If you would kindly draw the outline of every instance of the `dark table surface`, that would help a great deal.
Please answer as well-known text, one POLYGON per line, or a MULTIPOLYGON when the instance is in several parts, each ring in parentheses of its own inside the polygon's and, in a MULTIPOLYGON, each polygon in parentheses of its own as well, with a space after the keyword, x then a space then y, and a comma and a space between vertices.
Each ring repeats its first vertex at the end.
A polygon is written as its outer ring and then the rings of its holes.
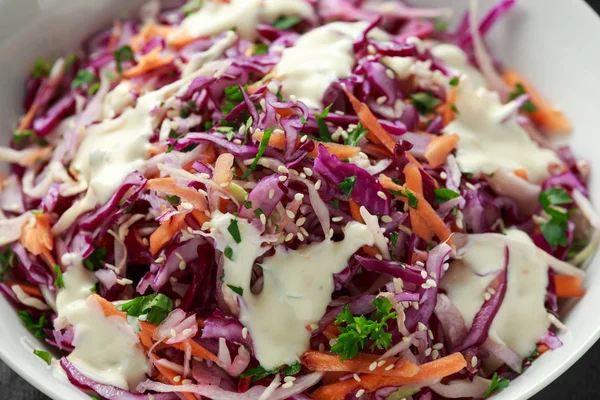
MULTIPOLYGON (((579 400, 600 400, 600 385, 596 383, 600 380, 600 342, 598 342, 576 364, 531 400, 564 400, 568 399, 579 400)), ((49 400, 49 398, 36 390, 8 367, 0 361, 0 400, 49 400)), ((596 11, 600 14, 600 0, 586 0, 596 11)))

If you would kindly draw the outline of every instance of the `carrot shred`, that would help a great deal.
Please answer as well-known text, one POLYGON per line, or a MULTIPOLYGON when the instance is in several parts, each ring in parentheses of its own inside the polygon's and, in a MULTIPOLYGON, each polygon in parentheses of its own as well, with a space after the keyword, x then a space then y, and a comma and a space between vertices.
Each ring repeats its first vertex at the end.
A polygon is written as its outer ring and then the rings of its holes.
POLYGON ((377 119, 368 107, 367 105, 359 101, 348 89, 344 87, 344 91, 350 101, 354 110, 363 126, 368 129, 367 138, 372 141, 382 143, 389 152, 393 154, 397 142, 381 125, 377 119))
POLYGON ((453 110, 453 106, 456 100, 457 93, 457 89, 453 86, 448 92, 447 97, 445 103, 437 107, 437 111, 442 118, 444 126, 450 124, 455 118, 455 114, 453 110))
POLYGON ((213 176, 213 181, 222 187, 229 185, 233 178, 233 172, 234 158, 232 154, 227 153, 223 153, 216 159, 213 176))
MULTIPOLYGON (((154 366, 162 375, 167 383, 173 385, 181 385, 181 379, 175 381, 175 377, 179 375, 176 372, 157 363, 156 362, 158 358, 155 356, 153 356, 154 366)), ((193 393, 185 392, 178 393, 187 400, 197 400, 193 393)))
POLYGON ((528 95, 531 102, 535 106, 536 111, 529 113, 529 117, 546 131, 550 133, 558 133, 562 134, 569 133, 572 128, 570 121, 566 118, 562 112, 558 110, 538 92, 532 84, 526 80, 517 72, 513 70, 505 70, 502 77, 508 87, 515 88, 519 83, 528 95))
POLYGON ((56 263, 51 253, 54 243, 49 220, 48 214, 43 214, 39 215, 36 215, 32 221, 25 224, 22 229, 20 240, 23 246, 31 253, 35 255, 41 255, 42 257, 50 267, 54 267, 56 263))
POLYGON ((19 286, 23 292, 30 296, 35 297, 40 299, 44 299, 43 295, 39 288, 39 287, 33 285, 6 280, 4 282, 8 287, 12 288, 12 286, 19 286))
POLYGON ((150 179, 146 184, 146 188, 148 189, 166 193, 170 195, 176 195, 184 201, 188 202, 193 205, 195 210, 203 211, 208 209, 206 197, 197 191, 191 188, 178 186, 174 178, 156 178, 154 179, 150 179))
POLYGON ((178 231, 182 228, 184 224, 185 214, 176 214, 169 219, 162 222, 160 226, 151 234, 150 239, 150 249, 152 256, 156 255, 161 248, 173 238, 177 231, 178 231))
POLYGON ((527 170, 523 168, 520 168, 513 171, 515 176, 516 176, 526 181, 528 181, 528 175, 527 170))
POLYGON ((455 148, 459 140, 459 136, 455 134, 438 136, 430 141, 426 148, 424 156, 432 168, 436 168, 445 163, 449 155, 455 148))
POLYGON ((158 46, 151 51, 139 60, 138 64, 122 72, 123 77, 130 79, 144 74, 161 67, 166 65, 170 63, 174 60, 174 56, 170 55, 163 57, 160 56, 161 50, 158 46))
POLYGON ((545 353, 551 349, 546 345, 544 344, 538 344, 537 347, 537 351, 539 355, 541 355, 545 353))
POLYGON ((356 221, 361 223, 364 224, 364 221, 360 213, 360 203, 359 205, 356 201, 349 199, 349 204, 351 215, 356 221))
POLYGON ((384 365, 371 369, 372 364, 379 361, 379 355, 362 353, 351 359, 342 361, 338 355, 314 351, 307 351, 300 358, 301 363, 311 371, 328 372, 353 372, 386 376, 414 377, 419 371, 419 367, 408 360, 395 358, 387 360, 384 365), (395 364, 394 368, 388 369, 390 364, 395 364))
POLYGON ((166 39, 174 30, 174 28, 170 26, 166 25, 160 25, 151 23, 147 23, 141 30, 141 31, 130 40, 130 45, 132 49, 136 52, 140 51, 147 42, 157 37, 162 37, 166 39))
MULTIPOLYGON (((410 163, 405 166, 404 172, 406 181, 406 187, 412 192, 423 196, 423 185, 421 173, 416 165, 410 163)), ((409 215, 413 231, 427 242, 431 242, 435 233, 420 216, 416 209, 409 208, 409 215)))
POLYGON ((338 328, 336 324, 333 322, 327 326, 323 331, 323 335, 328 339, 330 340, 338 337, 340 333, 338 328))
POLYGON ((586 292, 582 285, 581 278, 575 276, 565 275, 555 275, 554 278, 555 287, 557 296, 562 298, 573 297, 580 297, 584 296, 586 292))
MULTIPOLYGON (((319 143, 324 146, 328 153, 337 157, 338 159, 342 160, 357 156, 361 150, 359 147, 350 146, 336 143, 319 143)), ((285 150, 286 146, 286 141, 285 134, 279 133, 272 133, 269 139, 269 146, 281 150, 285 150)), ((256 131, 253 135, 254 139, 260 142, 264 136, 264 132, 260 131, 256 131)), ((315 158, 318 156, 318 149, 315 145, 315 149, 307 154, 308 157, 315 158)), ((390 155, 387 154, 384 156, 388 157, 390 155)))
POLYGON ((413 376, 408 377, 398 376, 363 375, 360 382, 352 379, 322 386, 312 393, 311 397, 316 400, 342 400, 347 394, 360 387, 368 392, 372 392, 382 387, 391 386, 398 386, 418 383, 434 379, 440 379, 458 372, 466 367, 467 363, 461 353, 456 353, 419 366, 419 371, 413 376))

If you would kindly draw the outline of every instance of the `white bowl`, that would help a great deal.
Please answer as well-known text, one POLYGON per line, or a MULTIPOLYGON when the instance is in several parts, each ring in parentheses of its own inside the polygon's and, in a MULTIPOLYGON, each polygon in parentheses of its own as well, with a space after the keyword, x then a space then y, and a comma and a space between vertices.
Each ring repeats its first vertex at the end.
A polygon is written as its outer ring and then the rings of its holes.
MULTIPOLYGON (((596 73, 600 61, 600 48, 596 45, 600 33, 600 21, 592 9, 581 0, 521 0, 514 11, 494 28, 490 40, 494 53, 506 64, 516 69, 531 80, 545 95, 564 110, 575 126, 572 144, 578 156, 592 160, 600 147, 600 136, 598 132, 598 95, 600 91, 600 74, 596 73)), ((0 120, 2 124, 1 142, 7 144, 14 121, 19 117, 24 78, 36 57, 48 57, 57 56, 75 48, 86 35, 110 24, 113 18, 123 15, 140 3, 140 1, 106 0, 0 0, 0 120)), ((559 336, 565 345, 558 350, 544 354, 521 376, 511 383, 510 387, 493 399, 499 400, 516 400, 529 398, 550 383, 576 362, 594 343, 600 336, 600 313, 596 312, 600 300, 600 260, 591 263, 586 284, 588 292, 580 302, 566 304, 561 318, 569 328, 569 332, 559 336)), ((46 365, 22 344, 22 336, 44 346, 27 332, 8 303, 2 298, 0 305, 0 358, 26 380, 53 399, 86 400, 90 398, 55 375, 46 365)), ((414 3, 452 5, 459 15, 468 5, 466 0, 421 0, 414 3)), ((596 173, 592 177, 591 194, 597 205, 600 198, 600 175, 596 173)), ((486 9, 496 0, 481 0, 480 12, 486 9)))

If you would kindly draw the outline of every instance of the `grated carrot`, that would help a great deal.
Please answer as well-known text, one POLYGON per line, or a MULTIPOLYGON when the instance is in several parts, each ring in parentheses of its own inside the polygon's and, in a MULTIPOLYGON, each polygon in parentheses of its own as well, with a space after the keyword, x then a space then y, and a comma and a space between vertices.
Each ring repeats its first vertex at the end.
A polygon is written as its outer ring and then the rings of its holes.
POLYGON ((147 42, 157 37, 161 37, 166 39, 174 30, 176 28, 166 25, 160 25, 152 23, 146 23, 138 34, 133 37, 130 41, 130 46, 135 52, 139 52, 147 42))
POLYGON ((167 220, 163 221, 159 227, 151 234, 149 242, 150 242, 150 251, 153 256, 157 254, 163 246, 171 240, 175 236, 176 232, 183 228, 184 222, 185 214, 176 214, 167 220))
POLYGON ((208 209, 206 197, 193 188, 178 186, 174 178, 157 178, 151 179, 145 184, 147 189, 178 196, 184 201, 191 203, 196 210, 203 211, 208 209))
POLYGON ((427 146, 424 155, 429 164, 432 168, 436 168, 445 163, 447 158, 454 149, 459 141, 459 136, 455 134, 451 134, 449 135, 437 136, 433 139, 430 142, 427 146))
POLYGON ((528 174, 526 169, 522 168, 514 170, 514 175, 526 181, 528 181, 528 174))
MULTIPOLYGON (((338 159, 343 160, 357 156, 361 150, 359 147, 350 146, 336 143, 318 143, 323 145, 329 154, 336 156, 338 159)), ((281 150, 285 150, 286 146, 286 139, 284 133, 272 133, 268 144, 272 147, 281 150)), ((255 140, 260 142, 265 133, 261 131, 257 131, 252 135, 255 140)), ((316 158, 318 155, 318 149, 316 145, 313 150, 306 155, 311 158, 316 158)), ((300 142, 298 140, 297 146, 300 142)), ((390 155, 386 155, 387 158, 390 155)))
POLYGON ((42 214, 40 215, 35 215, 34 219, 27 223, 22 228, 20 241, 25 248, 31 253, 37 256, 41 255, 42 257, 50 267, 54 267, 56 263, 51 253, 54 243, 49 220, 49 214, 42 214))
MULTIPOLYGON (((409 208, 409 214, 412 227, 415 234, 428 242, 432 241, 434 233, 430 226, 423 220, 416 209, 409 208)), ((404 172, 406 180, 406 187, 413 193, 423 196, 423 186, 421 174, 417 166, 411 163, 406 165, 404 172)))
POLYGON ((407 377, 413 377, 419 372, 420 368, 408 360, 395 358, 387 359, 380 367, 378 364, 380 355, 361 353, 351 359, 342 361, 338 355, 314 351, 307 351, 300 358, 301 363, 311 371, 330 372, 351 372, 362 373, 386 376, 407 377), (394 365, 394 368, 389 369, 389 365, 394 365), (373 368, 373 363, 378 366, 373 368))
POLYGON ((147 54, 143 56, 139 61, 138 64, 122 72, 123 77, 130 79, 139 76, 166 65, 172 62, 176 58, 172 55, 168 55, 164 57, 160 57, 161 51, 160 47, 156 47, 147 54))
POLYGON ((580 297, 584 296, 586 292, 583 288, 581 278, 575 276, 565 275, 555 275, 554 279, 556 294, 559 297, 580 297))

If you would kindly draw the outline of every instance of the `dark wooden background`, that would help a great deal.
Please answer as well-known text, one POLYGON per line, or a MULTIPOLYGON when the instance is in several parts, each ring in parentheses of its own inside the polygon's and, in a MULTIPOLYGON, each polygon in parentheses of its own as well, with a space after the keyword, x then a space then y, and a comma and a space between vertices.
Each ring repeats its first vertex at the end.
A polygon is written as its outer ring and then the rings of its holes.
MULTIPOLYGON (((533 398, 533 400, 600 400, 600 341, 580 360, 576 364, 553 383, 533 398)), ((50 400, 47 396, 43 395, 16 374, 0 361, 0 400, 50 400)), ((600 14, 600 0, 586 0, 596 11, 600 14)), ((548 1, 551 6, 550 0, 535 0, 539 1, 548 1)), ((552 0, 556 1, 566 1, 564 0, 552 0)))

